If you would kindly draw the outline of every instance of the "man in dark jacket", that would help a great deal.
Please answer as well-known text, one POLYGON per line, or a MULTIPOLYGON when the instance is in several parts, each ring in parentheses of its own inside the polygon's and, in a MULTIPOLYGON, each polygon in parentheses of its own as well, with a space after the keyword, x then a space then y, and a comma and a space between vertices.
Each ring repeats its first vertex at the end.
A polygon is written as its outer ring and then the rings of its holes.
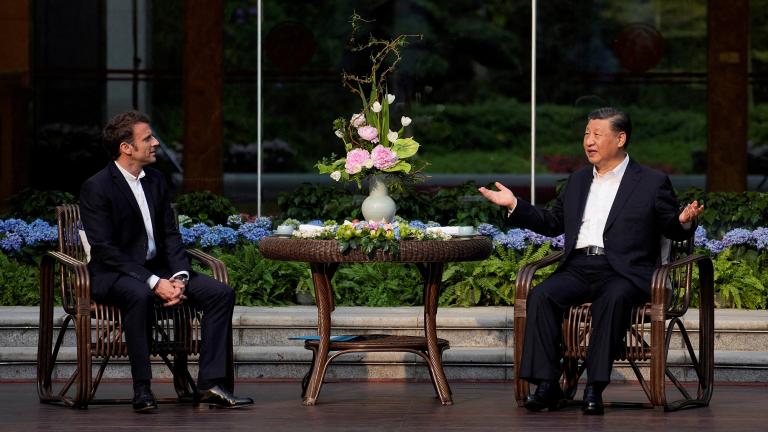
POLYGON ((226 379, 230 358, 226 338, 231 336, 231 322, 234 305, 234 292, 230 287, 202 274, 192 271, 170 205, 169 191, 161 172, 144 166, 155 162, 158 143, 151 130, 147 116, 134 110, 115 116, 104 128, 102 141, 114 160, 83 184, 80 195, 81 218, 92 256, 88 265, 92 283, 92 297, 98 302, 117 305, 121 309, 134 386, 133 409, 138 412, 153 411, 158 407, 150 388, 151 370, 149 356, 149 316, 156 300, 170 306, 186 300, 203 312, 202 325, 202 345, 195 403, 231 408, 252 404, 251 398, 238 398, 232 394, 226 379))
POLYGON ((563 313, 569 306, 592 302, 592 331, 586 362, 588 381, 585 389, 583 410, 587 414, 603 414, 602 392, 609 382, 615 353, 620 349, 630 321, 631 308, 647 301, 650 295, 650 282, 654 269, 659 265, 661 236, 678 240, 687 239, 695 229, 696 218, 704 210, 695 200, 681 211, 668 176, 645 167, 630 159, 627 153, 632 127, 628 115, 611 107, 594 110, 589 115, 583 141, 584 150, 591 166, 573 173, 551 209, 540 209, 517 197, 500 183, 495 183, 499 190, 478 189, 488 200, 507 208, 507 223, 551 236, 565 235, 564 255, 555 273, 531 291, 527 299, 527 318, 520 376, 539 386, 524 404, 529 410, 556 409, 562 406, 563 393, 559 386, 563 313))

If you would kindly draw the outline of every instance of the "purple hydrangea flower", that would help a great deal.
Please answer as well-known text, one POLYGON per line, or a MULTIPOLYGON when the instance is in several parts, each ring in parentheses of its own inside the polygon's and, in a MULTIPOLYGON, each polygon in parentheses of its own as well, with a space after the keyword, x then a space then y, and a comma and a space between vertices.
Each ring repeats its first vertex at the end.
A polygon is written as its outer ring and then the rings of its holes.
POLYGON ((552 246, 555 248, 562 249, 564 246, 565 239, 564 234, 559 235, 559 236, 552 238, 552 246))
POLYGON ((483 223, 477 226, 477 232, 482 235, 493 237, 501 233, 501 231, 495 226, 487 223, 483 223))
POLYGON ((704 227, 702 226, 698 226, 695 232, 694 241, 694 246, 697 247, 702 248, 706 246, 707 238, 706 231, 704 227))
POLYGON ((768 227, 761 227, 754 230, 751 235, 753 244, 755 245, 758 250, 768 249, 768 227))
POLYGON ((753 233, 749 230, 741 228, 736 228, 726 233, 722 239, 722 244, 726 247, 734 245, 749 244, 753 233))
POLYGON ((713 254, 717 254, 721 252, 725 249, 726 246, 724 245, 722 241, 718 240, 708 240, 705 247, 713 254))

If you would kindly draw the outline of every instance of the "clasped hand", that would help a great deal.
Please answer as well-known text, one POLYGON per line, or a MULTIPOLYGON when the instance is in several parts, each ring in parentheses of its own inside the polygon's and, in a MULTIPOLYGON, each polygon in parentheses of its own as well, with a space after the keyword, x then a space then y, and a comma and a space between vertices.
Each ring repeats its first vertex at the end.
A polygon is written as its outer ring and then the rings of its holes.
POLYGON ((185 287, 184 283, 178 280, 160 279, 155 288, 154 293, 165 302, 163 306, 172 306, 179 303, 186 298, 184 291, 185 287))

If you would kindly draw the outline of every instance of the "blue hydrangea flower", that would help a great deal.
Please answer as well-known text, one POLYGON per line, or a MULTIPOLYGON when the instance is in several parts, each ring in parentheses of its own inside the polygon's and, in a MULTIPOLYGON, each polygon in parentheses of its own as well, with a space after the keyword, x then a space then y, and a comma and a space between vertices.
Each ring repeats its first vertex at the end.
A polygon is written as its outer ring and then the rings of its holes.
POLYGON ((428 228, 438 227, 442 226, 438 223, 433 221, 429 221, 424 225, 428 228))
POLYGON ((323 221, 319 220, 315 219, 317 220, 311 220, 305 223, 308 225, 318 226, 322 227, 323 225, 323 221))
POLYGON ((271 230, 272 228, 272 220, 270 217, 266 217, 262 216, 255 219, 254 224, 258 227, 267 230, 271 230))
POLYGON ((33 246, 37 245, 39 243, 55 241, 58 237, 58 231, 55 227, 40 219, 36 219, 31 223, 27 225, 26 229, 21 232, 21 234, 28 245, 33 246))
POLYGON ((726 233, 722 239, 722 242, 726 247, 734 245, 747 244, 749 243, 752 237, 752 232, 749 230, 741 228, 736 228, 726 233))
POLYGON ((401 237, 400 236, 400 226, 397 224, 395 224, 393 228, 394 234, 394 238, 399 241, 401 237))
POLYGON ((501 231, 495 226, 487 223, 483 223, 477 226, 477 232, 482 235, 493 237, 501 233, 501 231))
POLYGON ((199 240, 211 231, 211 228, 207 225, 203 223, 197 223, 190 228, 190 231, 193 237, 196 241, 199 240))
POLYGON ((410 227, 421 231, 425 231, 426 229, 426 225, 420 220, 413 220, 408 223, 410 227))
POLYGON ((17 232, 25 230, 27 226, 26 222, 19 219, 15 219, 11 218, 13 219, 8 219, 4 221, 0 220, 0 234, 10 232, 17 232))
POLYGON ((0 237, 0 249, 7 252, 16 252, 20 251, 23 245, 23 241, 22 237, 18 234, 14 232, 10 232, 5 234, 4 236, 0 237))
POLYGON ((754 230, 751 235, 753 244, 755 245, 758 250, 768 249, 768 228, 764 227, 761 227, 754 230))
POLYGON ((183 226, 180 226, 179 231, 181 235, 182 241, 184 245, 189 246, 194 245, 196 241, 196 238, 191 229, 188 228, 183 226))
POLYGON ((237 232, 233 228, 217 225, 212 228, 212 233, 216 235, 219 239, 219 245, 235 245, 238 241, 238 236, 237 232))
POLYGON ((200 245, 205 248, 210 247, 217 246, 221 243, 221 239, 212 229, 203 235, 200 239, 200 245))
POLYGON ((707 237, 706 229, 702 226, 698 226, 695 232, 694 241, 694 246, 697 247, 706 247, 707 237))
POLYGON ((248 222, 250 223, 245 223, 240 226, 237 231, 242 237, 251 242, 259 242, 262 238, 267 237, 271 235, 271 231, 265 229, 258 226, 254 223, 248 222))
POLYGON ((558 236, 551 239, 552 243, 552 246, 555 248, 562 249, 564 246, 565 239, 564 234, 562 234, 558 236))

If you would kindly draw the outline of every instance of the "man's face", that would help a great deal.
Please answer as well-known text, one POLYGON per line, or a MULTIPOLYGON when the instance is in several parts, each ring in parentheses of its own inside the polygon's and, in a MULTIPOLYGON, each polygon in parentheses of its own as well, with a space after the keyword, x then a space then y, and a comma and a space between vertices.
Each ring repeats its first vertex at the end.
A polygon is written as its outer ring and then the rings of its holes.
POLYGON ((133 143, 129 144, 124 142, 123 146, 124 150, 130 159, 142 166, 156 162, 156 150, 159 145, 159 143, 153 134, 149 124, 145 123, 136 123, 133 127, 133 143))
POLYGON ((589 162, 597 167, 598 171, 612 169, 620 163, 625 158, 624 146, 626 139, 626 134, 623 132, 614 132, 608 119, 593 119, 588 122, 585 132, 583 142, 584 149, 589 162))

